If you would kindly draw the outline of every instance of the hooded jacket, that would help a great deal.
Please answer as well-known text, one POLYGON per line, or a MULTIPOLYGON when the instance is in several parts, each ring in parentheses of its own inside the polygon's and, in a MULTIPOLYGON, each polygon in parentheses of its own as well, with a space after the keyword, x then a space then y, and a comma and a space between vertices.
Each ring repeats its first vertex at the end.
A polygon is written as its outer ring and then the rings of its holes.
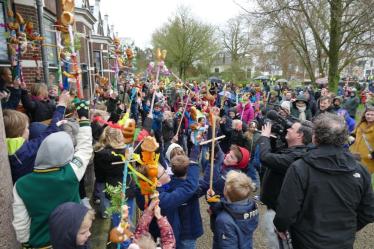
POLYGON ((294 162, 288 170, 278 200, 277 212, 274 221, 276 228, 282 232, 290 229, 294 248, 313 249, 352 249, 355 238, 355 233, 369 223, 374 222, 374 196, 370 176, 366 169, 354 160, 353 156, 346 149, 330 145, 324 145, 310 151, 305 157, 294 162))
POLYGON ((253 233, 258 225, 258 211, 257 206, 253 200, 249 199, 242 201, 230 203, 223 199, 221 201, 218 205, 218 208, 213 206, 213 211, 217 216, 215 223, 215 228, 214 235, 217 239, 214 242, 213 248, 218 249, 229 249, 233 248, 242 249, 253 249, 253 233))
POLYGON ((38 100, 36 99, 32 100, 30 96, 28 94, 26 90, 22 90, 22 94, 21 98, 22 104, 25 108, 30 116, 32 122, 41 122, 49 119, 52 117, 54 110, 55 112, 56 106, 49 100, 38 100))
POLYGON ((249 124, 254 118, 254 108, 253 108, 251 103, 249 102, 243 106, 242 102, 241 104, 240 102, 237 108, 237 112, 242 118, 243 123, 249 124))
POLYGON ((48 230, 48 218, 55 208, 61 204, 67 202, 80 202, 79 191, 79 183, 83 176, 92 154, 92 137, 91 128, 88 120, 81 120, 80 125, 79 132, 77 136, 77 145, 74 149, 73 143, 69 135, 64 132, 59 132, 49 135, 42 143, 39 149, 36 157, 34 171, 19 179, 14 186, 13 191, 13 226, 15 230, 18 241, 22 243, 28 242, 31 247, 39 247, 48 246, 50 242, 50 238, 48 230))
POLYGON ((50 234, 51 242, 53 249, 83 249, 87 248, 85 245, 81 246, 76 246, 76 238, 79 230, 84 218, 88 211, 88 208, 83 205, 72 202, 68 202, 62 204, 55 209, 52 213, 49 218, 49 230, 50 234))
POLYGON ((33 171, 36 155, 40 145, 47 136, 55 132, 59 131, 59 129, 56 125, 57 122, 63 119, 63 115, 66 108, 62 106, 58 106, 54 114, 51 122, 49 126, 37 137, 23 143, 21 147, 13 154, 9 155, 9 160, 11 167, 12 178, 14 183, 21 177, 33 171))

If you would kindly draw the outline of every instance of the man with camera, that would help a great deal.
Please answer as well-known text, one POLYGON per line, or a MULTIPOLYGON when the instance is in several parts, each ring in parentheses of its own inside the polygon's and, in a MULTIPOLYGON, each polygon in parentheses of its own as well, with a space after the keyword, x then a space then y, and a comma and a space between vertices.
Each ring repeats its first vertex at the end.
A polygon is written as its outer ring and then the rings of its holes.
POLYGON ((312 124, 308 121, 304 121, 300 122, 296 121, 287 129, 287 133, 285 137, 288 147, 279 150, 272 153, 271 142, 271 134, 272 124, 270 123, 265 124, 262 130, 261 136, 258 141, 260 148, 260 159, 263 167, 265 168, 265 172, 263 178, 261 192, 261 201, 270 209, 275 210, 277 198, 281 188, 287 170, 292 163, 303 156, 307 150, 307 145, 311 143, 312 139, 312 124))
POLYGON ((289 167, 278 199, 274 223, 281 237, 285 239, 284 232, 290 230, 293 248, 314 249, 330 249, 353 248, 355 233, 369 223, 374 222, 374 196, 368 171, 356 161, 350 152, 343 147, 348 135, 347 128, 342 117, 329 113, 324 113, 319 115, 314 119, 313 142, 317 147, 310 150, 300 159, 296 161, 289 167))

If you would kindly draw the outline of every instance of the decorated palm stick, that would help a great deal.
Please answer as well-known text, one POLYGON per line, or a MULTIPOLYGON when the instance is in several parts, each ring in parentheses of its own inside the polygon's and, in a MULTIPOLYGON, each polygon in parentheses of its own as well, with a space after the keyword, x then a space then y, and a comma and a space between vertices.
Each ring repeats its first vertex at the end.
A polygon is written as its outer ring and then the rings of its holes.
POLYGON ((188 93, 188 97, 182 113, 181 119, 179 123, 178 128, 176 132, 176 135, 180 134, 179 133, 180 127, 181 129, 181 125, 183 121, 183 120, 186 110, 187 107, 190 99, 190 97, 188 93))
POLYGON ((187 84, 183 83, 183 81, 176 75, 172 72, 170 73, 179 81, 191 92, 193 92, 189 86, 187 84))
POLYGON ((213 190, 213 176, 214 164, 215 150, 215 146, 216 128, 216 119, 215 115, 212 115, 212 141, 211 158, 211 164, 210 172, 209 189, 212 190, 213 190))
MULTIPOLYGON (((214 140, 212 139, 204 141, 199 144, 201 146, 212 142, 214 140)), ((220 136, 214 139, 216 141, 220 140, 226 137, 227 136, 223 135, 221 136, 220 136)))
MULTIPOLYGON (((165 61, 167 51, 166 50, 162 50, 162 53, 160 49, 161 48, 157 48, 156 52, 157 64, 157 68, 155 84, 158 85, 160 70, 164 65, 164 59, 165 61)), ((150 111, 151 115, 153 112, 155 97, 157 89, 155 89, 153 93, 151 105, 150 111)))

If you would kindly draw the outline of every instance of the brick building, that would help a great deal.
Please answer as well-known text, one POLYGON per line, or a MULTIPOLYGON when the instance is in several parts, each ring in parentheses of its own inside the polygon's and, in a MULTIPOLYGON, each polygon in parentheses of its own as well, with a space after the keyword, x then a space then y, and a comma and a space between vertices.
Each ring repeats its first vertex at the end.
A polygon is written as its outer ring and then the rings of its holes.
MULTIPOLYGON (((107 15, 103 21, 100 11, 100 1, 96 0, 94 6, 90 6, 89 0, 75 0, 75 34, 79 37, 80 45, 79 51, 77 51, 81 69, 82 85, 85 98, 92 97, 94 86, 94 74, 97 72, 106 77, 113 77, 110 66, 109 53, 112 42, 113 30, 113 26, 110 28, 107 15)), ((43 47, 45 56, 43 62, 42 48, 38 48, 33 51, 29 49, 22 57, 22 71, 26 84, 34 84, 38 65, 41 72, 41 81, 50 84, 56 84, 57 80, 58 60, 56 42, 56 34, 54 25, 61 12, 60 0, 8 0, 9 6, 22 15, 24 19, 33 23, 35 31, 39 33, 43 33, 45 38, 43 47), (41 20, 43 29, 41 32, 39 25, 39 20, 41 20)), ((10 66, 7 44, 5 39, 0 39, 0 66, 10 66)), ((5 0, 0 0, 0 23, 6 23, 7 19, 6 12, 7 8, 5 0)), ((5 27, 0 26, 0 35, 5 35, 7 31, 5 27)))

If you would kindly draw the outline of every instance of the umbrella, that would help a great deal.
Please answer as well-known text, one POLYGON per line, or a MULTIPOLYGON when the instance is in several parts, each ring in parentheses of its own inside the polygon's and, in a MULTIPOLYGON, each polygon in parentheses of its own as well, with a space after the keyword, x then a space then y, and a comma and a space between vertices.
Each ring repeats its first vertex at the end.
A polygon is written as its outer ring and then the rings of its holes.
POLYGON ((234 94, 228 91, 223 91, 218 94, 221 96, 226 96, 224 97, 229 98, 235 100, 236 98, 234 94))
POLYGON ((222 83, 222 80, 219 78, 215 76, 213 76, 208 79, 211 83, 222 83))
POLYGON ((280 79, 276 80, 276 83, 288 83, 288 80, 284 79, 280 79))
POLYGON ((253 79, 255 80, 268 80, 269 78, 269 76, 259 76, 255 78, 253 79))
POLYGON ((318 84, 322 84, 320 85, 324 84, 327 84, 328 83, 328 79, 326 77, 324 78, 320 78, 316 80, 317 85, 318 84))

